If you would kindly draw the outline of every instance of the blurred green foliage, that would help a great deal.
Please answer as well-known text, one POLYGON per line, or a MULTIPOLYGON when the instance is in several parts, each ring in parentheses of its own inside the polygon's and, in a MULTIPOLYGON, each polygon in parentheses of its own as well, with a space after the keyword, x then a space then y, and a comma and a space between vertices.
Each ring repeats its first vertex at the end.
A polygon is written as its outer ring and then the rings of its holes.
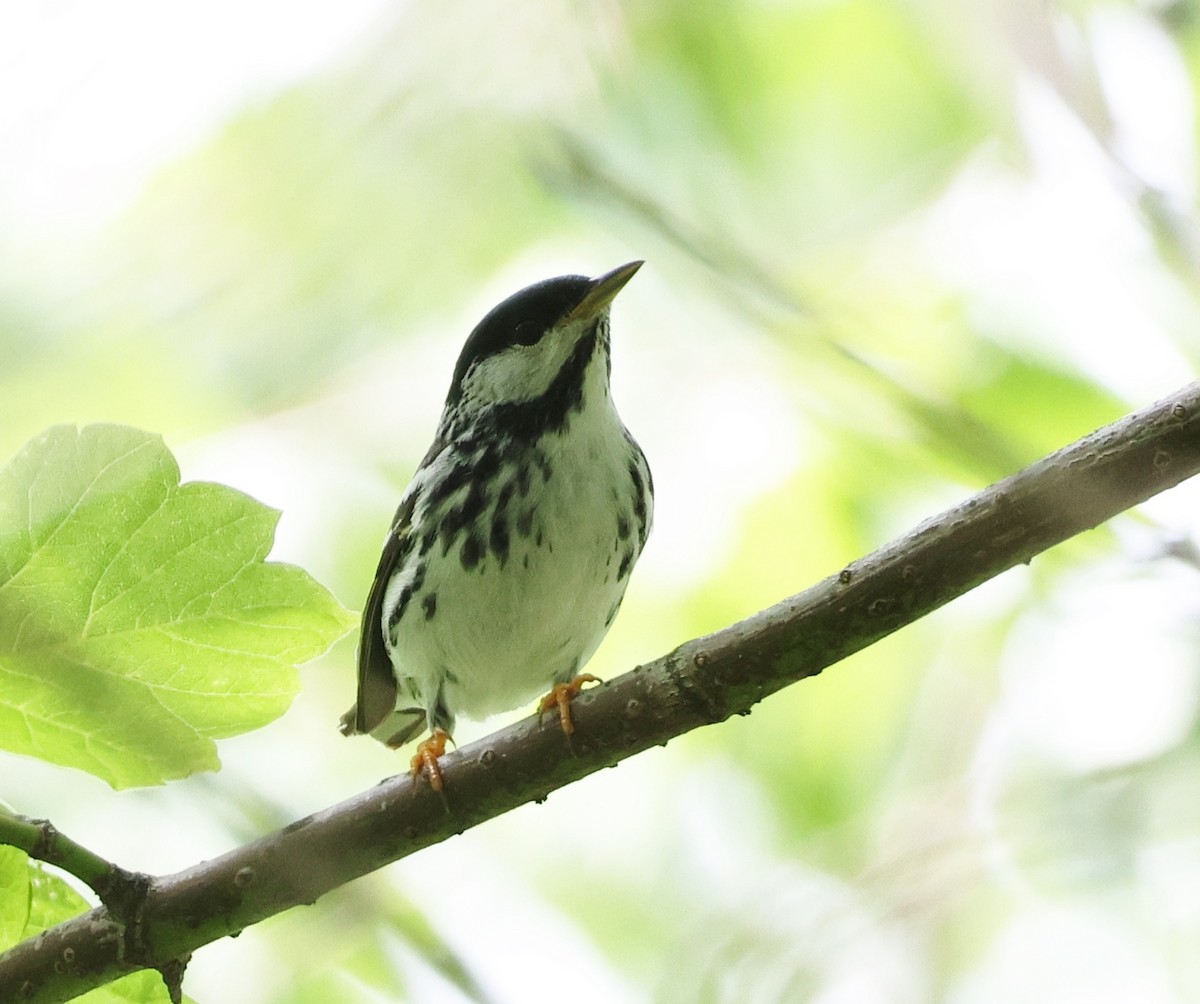
MULTIPOLYGON (((1197 353, 1197 4, 899 2, 513 4, 387 7, 369 33, 320 71, 253 100, 164 164, 104 227, 0 245, 0 443, 6 455, 52 422, 121 421, 160 431, 296 520, 290 552, 356 606, 399 492, 432 429, 457 345, 483 310, 526 280, 647 258, 614 318, 616 396, 656 470, 660 520, 614 632, 592 668, 609 675, 797 591, 973 491, 1190 379, 1197 353)), ((1195 568, 1170 557, 1195 534, 1194 486, 1069 544, 735 721, 707 730, 424 855, 388 875, 367 880, 311 913, 303 950, 288 945, 293 916, 264 927, 271 963, 253 962, 255 931, 235 945, 246 968, 272 971, 240 1000, 417 999, 432 985, 466 1000, 550 999, 565 967, 636 999, 672 1001, 1195 999, 1200 837, 1192 789, 1198 752, 1195 568)), ((337 648, 245 773, 289 812, 309 812, 311 792, 347 791, 397 767, 379 751, 323 743, 351 690, 349 644, 337 648)), ((212 791, 183 785, 196 819, 216 816, 212 791)))

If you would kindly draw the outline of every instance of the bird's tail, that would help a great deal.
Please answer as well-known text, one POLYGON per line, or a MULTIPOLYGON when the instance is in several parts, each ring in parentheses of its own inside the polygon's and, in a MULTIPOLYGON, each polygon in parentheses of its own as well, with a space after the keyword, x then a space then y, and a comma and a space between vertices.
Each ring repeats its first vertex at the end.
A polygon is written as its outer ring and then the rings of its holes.
MULTIPOLYGON (((418 707, 396 709, 375 726, 369 730, 369 734, 393 749, 401 747, 419 735, 426 723, 426 712, 418 707)), ((344 736, 363 734, 358 727, 358 708, 356 703, 340 719, 339 729, 344 736)))

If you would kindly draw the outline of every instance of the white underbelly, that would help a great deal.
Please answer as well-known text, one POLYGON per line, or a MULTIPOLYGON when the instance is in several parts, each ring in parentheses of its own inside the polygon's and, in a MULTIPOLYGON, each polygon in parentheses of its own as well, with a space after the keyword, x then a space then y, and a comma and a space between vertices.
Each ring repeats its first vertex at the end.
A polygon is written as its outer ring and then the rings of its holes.
POLYGON ((439 592, 439 605, 447 614, 434 629, 412 644, 426 665, 439 665, 447 675, 445 698, 449 709, 477 718, 518 706, 546 691, 555 679, 572 675, 595 651, 625 587, 614 576, 605 582, 603 563, 597 548, 567 548, 564 541, 553 554, 545 549, 513 550, 506 573, 456 577, 439 592))
POLYGON ((476 719, 520 706, 581 669, 600 643, 620 604, 627 578, 618 574, 631 543, 619 530, 621 513, 614 505, 614 491, 627 484, 628 475, 623 463, 592 455, 584 468, 558 457, 553 476, 537 489, 533 520, 522 531, 510 524, 507 555, 502 558, 489 548, 469 570, 460 562, 461 543, 455 543, 444 556, 439 544, 430 555, 420 591, 397 629, 391 654, 399 677, 422 706, 435 703, 439 686, 446 709, 476 719))

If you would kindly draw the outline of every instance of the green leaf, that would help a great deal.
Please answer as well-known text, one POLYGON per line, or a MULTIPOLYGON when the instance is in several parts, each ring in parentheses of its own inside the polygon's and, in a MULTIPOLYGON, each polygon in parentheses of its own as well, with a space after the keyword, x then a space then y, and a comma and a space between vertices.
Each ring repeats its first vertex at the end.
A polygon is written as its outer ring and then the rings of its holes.
POLYGON ((83 428, 56 426, 31 441, 0 473, 0 744, 12 751, 87 770, 117 787, 157 783, 219 766, 213 739, 254 729, 283 714, 299 687, 295 665, 319 655, 352 627, 352 617, 306 571, 266 560, 279 513, 232 489, 208 483, 180 483, 178 465, 159 437, 123 426, 97 425, 83 428))
MULTIPOLYGON (((157 971, 143 970, 123 977, 112 983, 98 988, 76 999, 79 1004, 169 1004, 171 999, 161 976, 157 971)), ((195 1004, 192 998, 185 993, 182 1000, 187 1004, 195 1004)))
POLYGON ((31 889, 28 872, 29 868, 27 855, 16 847, 0 846, 0 952, 4 951, 20 940, 29 918, 31 889))

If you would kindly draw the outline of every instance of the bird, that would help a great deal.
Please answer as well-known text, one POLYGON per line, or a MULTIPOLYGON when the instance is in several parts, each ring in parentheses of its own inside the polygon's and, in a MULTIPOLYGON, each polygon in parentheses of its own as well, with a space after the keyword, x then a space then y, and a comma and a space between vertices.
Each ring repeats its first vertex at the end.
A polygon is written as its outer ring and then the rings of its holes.
POLYGON ((644 262, 632 261, 598 276, 562 275, 526 286, 494 307, 469 334, 458 358, 432 444, 400 499, 363 610, 357 658, 357 703, 340 719, 343 735, 367 734, 396 749, 428 731, 411 762, 411 772, 443 792, 439 763, 460 714, 475 720, 518 707, 544 692, 537 714, 556 710, 568 738, 575 729, 570 702, 594 676, 581 672, 612 624, 652 525, 654 489, 649 462, 618 414, 610 389, 610 306, 644 262))

